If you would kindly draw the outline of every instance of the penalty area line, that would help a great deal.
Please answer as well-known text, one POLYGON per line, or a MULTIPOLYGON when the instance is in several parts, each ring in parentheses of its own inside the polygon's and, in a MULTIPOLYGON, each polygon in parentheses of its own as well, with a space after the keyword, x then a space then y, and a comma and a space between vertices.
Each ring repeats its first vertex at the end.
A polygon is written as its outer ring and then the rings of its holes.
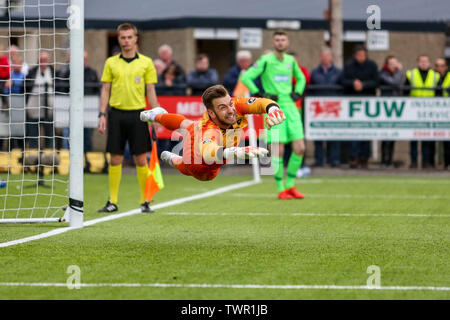
MULTIPOLYGON (((153 205, 151 206, 154 211, 159 209, 177 205, 192 201, 210 197, 230 191, 254 185, 260 183, 254 180, 251 180, 222 187, 199 194, 176 199, 159 204, 153 205)), ((55 230, 32 236, 6 242, 0 243, 0 248, 12 246, 46 238, 61 234, 72 230, 76 230, 81 228, 68 227, 64 227, 55 230)), ((126 212, 110 215, 101 218, 85 221, 82 226, 91 226, 100 223, 110 221, 142 213, 140 209, 134 209, 126 212)))
POLYGON ((268 285, 246 284, 181 284, 159 283, 83 283, 77 284, 69 283, 35 283, 13 282, 0 282, 0 287, 68 287, 69 285, 72 287, 86 288, 105 287, 126 287, 143 288, 147 287, 158 288, 214 288, 237 289, 263 289, 286 290, 380 290, 403 291, 450 291, 450 287, 420 286, 360 286, 338 285, 268 285))

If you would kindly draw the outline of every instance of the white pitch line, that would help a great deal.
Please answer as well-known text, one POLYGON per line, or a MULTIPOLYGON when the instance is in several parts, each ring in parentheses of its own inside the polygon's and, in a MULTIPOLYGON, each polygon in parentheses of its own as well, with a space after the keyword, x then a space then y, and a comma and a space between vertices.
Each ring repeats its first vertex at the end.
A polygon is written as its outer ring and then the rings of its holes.
MULTIPOLYGON (((368 290, 382 290, 405 291, 450 291, 450 287, 422 286, 357 286, 335 285, 269 285, 247 284, 181 284, 159 283, 79 283, 80 288, 111 287, 128 287, 143 288, 147 287, 166 288, 217 288, 240 289, 264 289, 287 290, 368 290)), ((0 283, 0 286, 7 287, 68 287, 67 283, 35 283, 13 282, 0 283)), ((71 283, 74 287, 76 285, 71 283)))
MULTIPOLYGON (((184 203, 209 197, 225 192, 250 186, 260 182, 251 181, 247 181, 219 188, 203 193, 173 200, 151 206, 153 210, 159 209, 184 203)), ((64 233, 72 230, 76 230, 79 228, 68 227, 64 227, 55 230, 32 236, 2 243, 0 243, 0 248, 12 246, 46 238, 64 233)), ((91 226, 95 224, 118 219, 142 213, 139 208, 125 212, 111 215, 96 219, 85 221, 83 225, 86 226, 91 226)))
POLYGON ((298 178, 295 180, 301 184, 306 183, 324 183, 328 184, 333 183, 346 183, 350 184, 355 183, 365 183, 369 182, 372 183, 395 184, 450 184, 450 179, 438 178, 432 180, 428 179, 429 180, 419 179, 411 179, 402 177, 398 177, 395 179, 377 179, 371 176, 367 176, 368 180, 362 179, 357 179, 347 178, 349 179, 341 178, 331 178, 327 179, 315 178, 298 178))
POLYGON ((234 212, 221 212, 217 213, 197 212, 163 212, 159 214, 165 215, 206 216, 277 216, 281 217, 292 216, 322 217, 429 217, 450 218, 450 214, 430 214, 408 213, 387 213, 383 214, 379 213, 278 213, 280 214, 272 213, 264 213, 234 212))
MULTIPOLYGON (((368 199, 366 198, 383 199, 420 199, 424 200, 429 199, 450 199, 450 196, 442 195, 396 195, 388 194, 390 195, 383 194, 379 195, 353 194, 315 194, 305 193, 306 198, 348 198, 350 199, 355 198, 368 199)), ((270 197, 274 197, 277 195, 274 193, 240 193, 238 194, 233 194, 232 197, 264 197, 262 198, 270 197)))

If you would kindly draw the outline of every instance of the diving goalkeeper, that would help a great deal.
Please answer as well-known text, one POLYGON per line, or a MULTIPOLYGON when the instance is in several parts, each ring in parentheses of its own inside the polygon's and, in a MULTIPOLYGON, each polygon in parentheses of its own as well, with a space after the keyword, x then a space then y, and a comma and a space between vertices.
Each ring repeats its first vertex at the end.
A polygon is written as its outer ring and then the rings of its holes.
POLYGON ((202 118, 196 121, 186 119, 183 115, 167 113, 165 109, 159 107, 141 112, 140 117, 142 121, 156 122, 171 130, 184 129, 183 157, 168 151, 162 152, 161 159, 177 169, 183 174, 204 181, 213 180, 218 174, 220 169, 228 159, 244 159, 262 157, 268 154, 268 149, 256 147, 238 147, 243 130, 247 125, 246 114, 268 114, 265 121, 266 127, 269 129, 285 120, 285 116, 276 103, 272 100, 264 98, 231 98, 227 90, 221 85, 216 85, 206 89, 202 96, 202 100, 207 109, 202 118))

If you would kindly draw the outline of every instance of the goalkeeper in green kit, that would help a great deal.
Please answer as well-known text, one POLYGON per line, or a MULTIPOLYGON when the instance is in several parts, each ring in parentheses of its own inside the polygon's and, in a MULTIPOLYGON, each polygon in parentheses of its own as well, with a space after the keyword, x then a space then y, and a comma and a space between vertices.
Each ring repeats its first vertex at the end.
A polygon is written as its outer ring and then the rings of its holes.
POLYGON ((296 174, 302 163, 305 149, 304 134, 301 116, 295 102, 300 99, 305 87, 306 79, 293 56, 285 53, 289 43, 286 31, 278 30, 273 33, 273 43, 274 51, 260 57, 258 61, 244 73, 241 80, 249 88, 251 95, 266 97, 276 101, 286 116, 286 120, 275 128, 266 131, 267 137, 267 143, 272 145, 272 150, 279 150, 279 154, 272 154, 272 166, 277 187, 279 199, 290 199, 294 198, 301 199, 305 196, 296 190, 295 183, 296 174), (284 183, 284 166, 283 162, 284 148, 284 144, 292 143, 292 153, 288 162, 286 183, 284 183), (265 94, 260 92, 254 81, 260 75, 265 94), (295 88, 293 91, 293 77, 297 78, 295 88))

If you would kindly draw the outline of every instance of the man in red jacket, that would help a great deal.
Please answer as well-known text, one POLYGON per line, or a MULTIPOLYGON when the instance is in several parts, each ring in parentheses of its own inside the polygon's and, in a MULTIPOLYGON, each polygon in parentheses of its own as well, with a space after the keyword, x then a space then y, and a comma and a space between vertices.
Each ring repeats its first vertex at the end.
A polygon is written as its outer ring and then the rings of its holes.
MULTIPOLYGON (((3 45, 0 45, 0 94, 4 94, 5 82, 9 80, 10 76, 10 65, 8 55, 3 45)), ((2 105, 3 110, 8 108, 7 104, 7 100, 6 96, 2 95, 2 100, 3 106, 2 105)))

